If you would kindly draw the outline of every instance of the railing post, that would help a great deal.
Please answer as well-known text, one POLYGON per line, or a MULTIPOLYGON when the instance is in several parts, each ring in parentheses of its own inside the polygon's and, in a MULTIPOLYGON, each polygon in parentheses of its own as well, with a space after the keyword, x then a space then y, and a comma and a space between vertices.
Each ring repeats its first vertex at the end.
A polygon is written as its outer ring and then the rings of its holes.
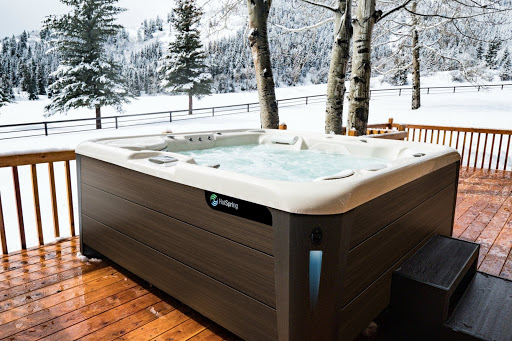
POLYGON ((34 201, 34 209, 36 221, 36 226, 39 244, 41 247, 44 243, 43 233, 42 226, 42 222, 40 209, 39 190, 38 190, 37 171, 36 164, 32 164, 31 167, 32 186, 34 201))
POLYGON ((402 89, 399 89, 399 96, 401 96, 402 89))
POLYGON ((478 86, 478 93, 480 90, 480 86, 478 86))
POLYGON ((68 213, 70 225, 70 232, 71 236, 75 236, 75 231, 74 212, 73 208, 72 189, 71 178, 70 165, 70 161, 66 160, 64 164, 65 168, 66 185, 68 206, 68 213))
POLYGON ((212 108, 212 116, 213 118, 215 113, 215 109, 213 106, 212 108))
POLYGON ((504 87, 504 86, 502 83, 501 88, 502 91, 504 87))
POLYGON ((247 112, 249 112, 249 110, 250 104, 247 104, 247 112))
POLYGON ((169 112, 169 119, 171 123, 172 121, 172 112, 173 111, 169 112))
POLYGON ((453 88, 453 93, 455 93, 456 89, 456 87, 453 88))
POLYGON ((48 131, 47 124, 45 121, 44 124, 45 136, 48 136, 48 131))
POLYGON ((427 90, 427 94, 429 94, 430 88, 428 86, 427 90))
POLYGON ((22 207, 22 203, 20 187, 19 180, 18 169, 17 165, 12 167, 13 178, 13 182, 15 195, 17 212, 18 218, 18 223, 20 239, 21 249, 24 250, 26 249, 26 243, 25 234, 24 221, 22 207))
POLYGON ((118 118, 119 117, 115 116, 115 129, 118 129, 118 118))
POLYGON ((306 96, 305 101, 306 101, 306 105, 308 105, 308 96, 306 96))
POLYGON ((49 162, 48 164, 49 174, 50 192, 52 207, 53 218, 54 228, 54 237, 59 239, 60 235, 59 226, 58 211, 55 182, 54 167, 53 162, 49 162))
POLYGON ((3 214, 1 198, 1 192, 0 195, 0 241, 2 245, 2 253, 7 255, 8 251, 6 238, 5 231, 5 226, 3 218, 3 214))

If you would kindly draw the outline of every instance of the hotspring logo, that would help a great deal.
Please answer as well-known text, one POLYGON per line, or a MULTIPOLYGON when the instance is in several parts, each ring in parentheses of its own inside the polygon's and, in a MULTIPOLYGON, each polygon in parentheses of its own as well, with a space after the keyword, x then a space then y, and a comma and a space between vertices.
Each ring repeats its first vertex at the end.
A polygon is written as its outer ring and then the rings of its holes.
POLYGON ((217 206, 219 202, 218 201, 217 196, 216 194, 212 194, 210 197, 210 201, 211 205, 215 207, 216 206, 217 206))
POLYGON ((236 210, 238 210, 239 205, 237 203, 227 200, 223 199, 219 197, 215 194, 212 194, 210 197, 210 204, 214 207, 218 206, 219 204, 226 207, 233 208, 236 210))

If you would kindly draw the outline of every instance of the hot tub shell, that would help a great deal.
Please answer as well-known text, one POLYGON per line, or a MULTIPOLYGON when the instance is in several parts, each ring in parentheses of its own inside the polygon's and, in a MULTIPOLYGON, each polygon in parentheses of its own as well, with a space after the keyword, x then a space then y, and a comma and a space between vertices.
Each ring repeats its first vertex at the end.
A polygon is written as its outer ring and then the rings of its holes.
POLYGON ((455 150, 441 146, 404 142, 268 130, 207 132, 93 140, 82 144, 76 150, 80 196, 80 224, 81 250, 86 255, 100 253, 246 340, 351 340, 389 304, 392 272, 435 234, 451 236, 458 180, 459 156, 455 150), (359 170, 351 177, 335 180, 299 183, 262 179, 197 165, 188 157, 174 152, 234 144, 269 143, 275 135, 286 140, 295 136, 299 137, 295 143, 282 148, 337 150, 341 152, 383 157, 388 160, 386 168, 376 171, 359 170), (147 159, 156 155, 172 155, 180 160, 174 165, 156 165, 147 159), (232 205, 212 205, 212 194, 232 205), (160 139, 171 152, 161 151, 160 139))

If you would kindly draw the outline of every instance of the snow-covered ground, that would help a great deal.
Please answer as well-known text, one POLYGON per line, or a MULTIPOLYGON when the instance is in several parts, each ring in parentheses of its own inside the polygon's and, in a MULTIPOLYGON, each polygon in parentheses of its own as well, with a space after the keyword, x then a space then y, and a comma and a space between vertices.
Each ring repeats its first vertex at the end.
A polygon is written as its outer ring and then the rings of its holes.
MULTIPOLYGON (((369 123, 386 123, 388 118, 393 117, 395 122, 485 128, 512 128, 512 86, 503 88, 484 88, 479 91, 475 88, 467 89, 458 89, 454 94, 452 89, 434 90, 422 96, 422 107, 418 110, 410 110, 411 100, 410 91, 402 91, 402 95, 398 97, 398 90, 394 92, 373 92, 371 101, 369 123)), ((95 137, 159 132, 169 129, 178 132, 202 129, 251 128, 259 127, 259 116, 257 111, 247 113, 190 120, 174 121, 176 122, 126 128, 57 135, 51 135, 56 130, 51 129, 48 137, 2 140, 0 135, 0 155, 29 151, 53 149, 72 149, 81 141, 95 137)), ((56 115, 44 118, 44 106, 49 103, 48 99, 32 101, 22 98, 16 103, 0 108, 0 126, 9 124, 95 117, 93 110, 87 109, 74 110, 65 115, 56 115)), ((288 106, 293 103, 284 103, 280 109, 280 119, 288 124, 288 129, 300 131, 324 131, 324 100, 310 100, 309 105, 298 105, 288 106)), ((126 106, 123 115, 165 111, 186 110, 189 99, 185 96, 160 96, 143 96, 126 106)), ((257 92, 246 92, 231 94, 218 94, 195 100, 194 107, 199 108, 259 102, 257 92)), ((326 85, 311 85, 277 89, 277 98, 280 99, 325 94, 326 85)), ((444 75, 424 79, 423 86, 460 86, 460 83, 449 83, 444 75)), ((103 116, 113 116, 119 114, 112 108, 103 108, 103 116)), ((372 89, 389 88, 388 84, 378 84, 372 89)), ((345 108, 349 104, 345 100, 345 108)))
MULTIPOLYGON (((503 89, 459 91, 455 93, 450 90, 440 93, 423 94, 421 109, 414 111, 410 109, 410 94, 405 92, 400 96, 396 93, 374 93, 371 100, 370 123, 381 123, 392 117, 397 123, 408 123, 506 129, 512 129, 512 86, 503 89)), ((159 133, 170 129, 176 132, 238 128, 256 128, 260 126, 258 112, 251 112, 226 116, 220 116, 135 127, 37 137, 0 140, 0 155, 4 155, 34 151, 72 149, 82 141, 99 137, 159 133)), ((323 132, 325 102, 312 103, 280 108, 280 119, 288 124, 288 130, 323 132)), ((9 249, 15 250, 20 248, 11 169, 0 169, 0 191, 4 213, 9 249)), ((0 109, 0 125, 22 122, 42 121, 44 113, 43 109, 48 100, 30 101, 22 99, 16 104, 11 104, 0 109)), ((131 114, 145 112, 186 109, 188 99, 184 96, 149 96, 135 100, 125 108, 125 114, 131 114)), ((29 166, 21 166, 19 170, 20 175, 23 212, 28 245, 34 247, 37 243, 30 171, 29 166)), ((46 243, 53 239, 53 234, 47 165, 37 165, 42 220, 46 243)), ((55 168, 60 228, 63 236, 69 236, 69 225, 64 177, 64 168, 62 163, 56 163, 55 168)), ((196 102, 195 107, 204 107, 257 102, 257 92, 245 93, 213 95, 196 102)), ((277 89, 278 99, 321 94, 325 94, 325 84, 277 89)), ((93 117, 93 111, 84 109, 71 112, 66 116, 55 116, 48 119, 53 120, 93 117)), ((439 77, 424 81, 423 86, 451 85, 439 77)), ((103 113, 110 116, 116 113, 107 107, 103 113)), ((78 207, 75 197, 74 209, 76 223, 78 207)), ((73 183, 76 184, 74 164, 72 170, 73 183)), ((380 87, 390 87, 383 83, 380 87)))

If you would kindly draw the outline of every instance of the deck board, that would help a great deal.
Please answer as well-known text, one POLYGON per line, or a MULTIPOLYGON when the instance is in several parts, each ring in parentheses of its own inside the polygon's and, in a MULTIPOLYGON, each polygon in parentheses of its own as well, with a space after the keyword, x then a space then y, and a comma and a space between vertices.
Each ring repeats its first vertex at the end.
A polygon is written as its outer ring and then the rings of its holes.
POLYGON ((458 197, 459 201, 456 208, 453 237, 479 243, 481 245, 478 265, 480 271, 512 279, 512 257, 511 253, 512 245, 512 171, 481 170, 470 168, 464 168, 460 173, 458 197))
MULTIPOLYGON (((75 237, 49 245, 2 256, 0 266, 0 341, 27 340, 177 340, 203 341, 239 340, 236 336, 123 269, 106 260, 99 263, 82 262, 77 257, 79 240, 75 237)), ((471 168, 461 168, 454 226, 454 237, 481 243, 479 270, 512 279, 512 172, 476 170, 471 168)))
POLYGON ((78 237, 35 249, 19 252, 9 256, 2 257, 2 267, 0 271, 0 341, 27 340, 164 340, 171 338, 175 340, 238 340, 238 338, 219 326, 123 269, 107 261, 96 263, 82 262, 77 257, 78 237))

